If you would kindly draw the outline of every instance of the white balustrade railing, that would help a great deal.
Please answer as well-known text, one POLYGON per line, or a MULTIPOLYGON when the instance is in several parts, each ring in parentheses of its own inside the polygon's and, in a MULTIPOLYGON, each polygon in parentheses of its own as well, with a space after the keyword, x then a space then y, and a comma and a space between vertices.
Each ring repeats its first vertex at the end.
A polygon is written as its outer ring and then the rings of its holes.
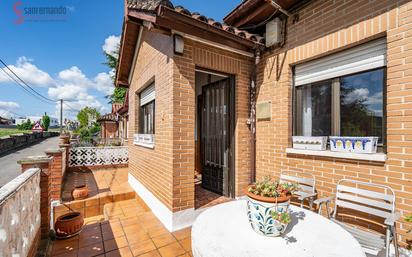
POLYGON ((71 147, 69 153, 69 167, 92 166, 118 165, 124 164, 128 164, 128 147, 71 147))

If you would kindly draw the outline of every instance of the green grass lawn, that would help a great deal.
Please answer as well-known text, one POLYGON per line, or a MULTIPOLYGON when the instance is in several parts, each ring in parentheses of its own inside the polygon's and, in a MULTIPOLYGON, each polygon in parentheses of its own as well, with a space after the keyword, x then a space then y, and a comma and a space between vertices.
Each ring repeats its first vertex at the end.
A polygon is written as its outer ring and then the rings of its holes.
POLYGON ((29 131, 19 130, 16 128, 8 129, 10 128, 0 128, 0 137, 6 136, 10 135, 15 134, 26 132, 31 132, 29 131))

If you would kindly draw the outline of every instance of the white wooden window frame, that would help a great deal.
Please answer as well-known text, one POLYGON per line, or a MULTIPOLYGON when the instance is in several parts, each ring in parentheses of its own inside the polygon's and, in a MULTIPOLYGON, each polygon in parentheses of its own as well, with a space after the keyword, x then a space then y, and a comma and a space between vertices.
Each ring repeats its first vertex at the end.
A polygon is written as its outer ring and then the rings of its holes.
MULTIPOLYGON (((331 134, 340 135, 340 119, 332 118, 340 116, 335 114, 340 113, 339 97, 340 93, 340 78, 348 75, 375 70, 381 68, 385 68, 387 63, 386 59, 387 47, 386 38, 381 38, 331 55, 301 64, 295 66, 294 75, 294 88, 311 84, 327 80, 331 80, 332 92, 332 115, 331 134)), ((300 106, 294 93, 295 98, 293 103, 294 107, 294 135, 297 135, 297 130, 300 126, 297 122, 296 116, 300 113, 296 110, 300 106)), ((314 153, 302 150, 297 154, 318 155, 323 155, 337 158, 336 153, 328 154, 330 153, 320 154, 318 150, 314 153)), ((378 152, 375 157, 369 157, 374 161, 386 161, 386 155, 378 152)), ((365 159, 365 155, 359 156, 348 156, 345 158, 361 159, 365 159)), ((286 153, 297 153, 295 149, 288 149, 286 153)), ((386 73, 383 78, 386 79, 386 73)), ((385 98, 382 103, 385 104, 385 98)), ((385 92, 385 84, 383 89, 385 92)), ((324 152, 330 152, 328 150, 324 152)))
MULTIPOLYGON (((155 82, 151 82, 144 90, 139 93, 139 100, 138 113, 140 113, 140 108, 141 108, 153 102, 155 103, 156 94, 155 93, 155 82)), ((148 148, 154 148, 155 142, 155 135, 153 134, 147 134, 137 133, 139 134, 134 134, 134 145, 142 146, 148 148)), ((139 117, 139 121, 137 125, 138 126, 138 130, 140 130, 140 119, 144 118, 143 117, 139 117)), ((153 117, 153 126, 155 126, 155 122, 154 121, 155 117, 153 117)), ((154 106, 154 113, 156 109, 154 106)), ((155 113, 152 115, 155 116, 155 113)))

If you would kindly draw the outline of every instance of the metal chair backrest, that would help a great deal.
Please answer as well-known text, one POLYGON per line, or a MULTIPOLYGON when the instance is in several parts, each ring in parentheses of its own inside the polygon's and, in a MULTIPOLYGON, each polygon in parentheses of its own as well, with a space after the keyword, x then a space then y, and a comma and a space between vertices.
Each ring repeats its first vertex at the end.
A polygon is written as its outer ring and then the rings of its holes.
POLYGON ((392 188, 388 187, 388 186, 370 183, 347 179, 343 179, 338 182, 333 217, 336 218, 338 207, 355 210, 360 212, 369 214, 383 218, 387 218, 395 212, 395 194, 392 188))
POLYGON ((282 183, 289 182, 293 183, 297 183, 299 184, 299 188, 298 192, 301 191, 307 193, 315 193, 315 178, 312 174, 304 173, 289 171, 282 171, 280 175, 280 180, 278 180, 282 183), (304 176, 300 176, 297 174, 300 174, 304 176))

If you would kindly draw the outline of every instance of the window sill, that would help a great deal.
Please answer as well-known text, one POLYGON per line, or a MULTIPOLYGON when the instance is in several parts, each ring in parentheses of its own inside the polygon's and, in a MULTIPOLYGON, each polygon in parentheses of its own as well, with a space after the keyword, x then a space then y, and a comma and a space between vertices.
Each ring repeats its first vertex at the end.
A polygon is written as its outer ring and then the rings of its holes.
POLYGON ((327 157, 336 158, 347 159, 360 160, 367 161, 380 162, 384 162, 388 159, 387 158, 386 154, 382 153, 366 154, 353 153, 339 152, 335 152, 328 150, 323 151, 307 150, 288 148, 287 147, 286 152, 286 153, 291 154, 295 154, 311 156, 316 156, 327 157))
POLYGON ((136 134, 134 135, 134 139, 133 141, 134 145, 141 146, 147 148, 154 149, 155 142, 155 138, 153 134, 136 134))
POLYGON ((154 143, 150 144, 152 143, 135 142, 134 141, 134 145, 143 147, 147 148, 154 149, 154 143))

